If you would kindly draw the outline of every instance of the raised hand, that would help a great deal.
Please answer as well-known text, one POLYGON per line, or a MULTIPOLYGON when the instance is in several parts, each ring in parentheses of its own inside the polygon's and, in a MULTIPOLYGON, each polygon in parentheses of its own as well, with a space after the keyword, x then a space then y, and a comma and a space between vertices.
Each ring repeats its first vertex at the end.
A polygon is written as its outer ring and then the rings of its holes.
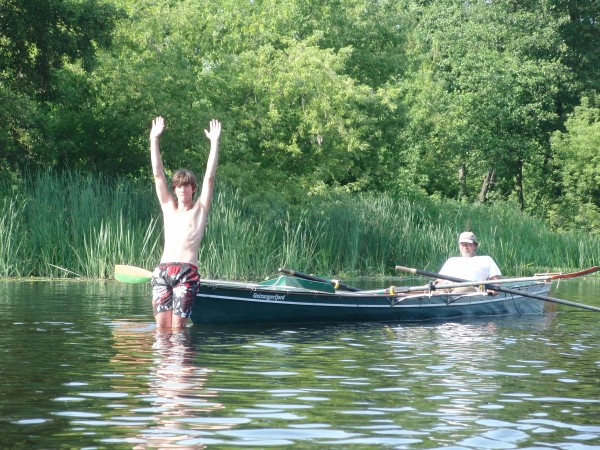
POLYGON ((211 141, 218 140, 220 136, 221 132, 221 124, 218 120, 214 119, 213 118, 210 122, 209 126, 210 130, 204 130, 206 135, 211 141))
POLYGON ((163 132, 165 127, 164 122, 164 120, 162 116, 157 116, 152 122, 152 128, 150 134, 150 138, 152 139, 156 139, 160 137, 160 136, 163 132))

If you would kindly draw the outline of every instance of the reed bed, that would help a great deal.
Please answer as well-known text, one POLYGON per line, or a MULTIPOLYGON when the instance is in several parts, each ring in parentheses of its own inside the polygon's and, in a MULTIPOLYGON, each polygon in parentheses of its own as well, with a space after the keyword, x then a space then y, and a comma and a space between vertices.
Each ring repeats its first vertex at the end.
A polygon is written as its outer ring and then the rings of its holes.
POLYGON ((12 190, 2 189, 5 197, 2 201, 11 205, 13 230, 9 238, 4 226, 0 230, 0 268, 5 268, 0 274, 4 277, 42 277, 61 278, 68 277, 109 278, 112 274, 116 263, 138 263, 147 264, 156 260, 159 247, 160 231, 156 225, 157 209, 147 205, 154 205, 153 193, 151 189, 144 190, 136 189, 132 183, 111 181, 104 177, 74 172, 55 173, 48 171, 31 174, 25 174, 17 191, 23 194, 18 196, 11 195, 12 190), (20 246, 15 250, 16 242, 20 246))
MULTIPOLYGON (((448 256, 458 255, 457 236, 463 230, 474 231, 481 242, 479 253, 492 255, 506 275, 530 275, 537 272, 575 270, 598 264, 600 237, 584 233, 554 233, 538 220, 521 213, 510 205, 482 206, 430 199, 395 199, 388 195, 337 195, 324 198, 312 197, 305 204, 287 208, 271 208, 246 202, 240 193, 219 186, 215 195, 205 236, 199 254, 199 268, 203 278, 260 279, 276 275, 278 266, 326 276, 393 276, 396 264, 436 272, 448 256)), ((5 213, 0 220, 0 277, 63 277, 110 278, 115 264, 131 264, 151 269, 158 261, 162 247, 162 222, 152 183, 139 183, 74 172, 47 172, 23 175, 22 185, 15 189, 0 186, 0 199, 5 213)))

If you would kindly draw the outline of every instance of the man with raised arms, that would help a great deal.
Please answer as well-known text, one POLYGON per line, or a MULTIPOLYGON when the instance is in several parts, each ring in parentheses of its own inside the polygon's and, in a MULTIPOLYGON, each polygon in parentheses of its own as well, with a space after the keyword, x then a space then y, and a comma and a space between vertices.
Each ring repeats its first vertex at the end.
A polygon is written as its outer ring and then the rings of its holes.
POLYGON ((194 173, 185 169, 179 170, 172 176, 171 187, 173 194, 169 191, 159 147, 159 139, 165 128, 164 118, 160 116, 153 120, 150 135, 150 154, 157 196, 162 209, 164 225, 164 248, 160 262, 154 271, 151 282, 153 311, 157 327, 162 328, 183 328, 191 314, 192 307, 200 282, 198 271, 198 251, 205 229, 213 195, 216 171, 218 163, 219 142, 221 131, 221 123, 215 119, 210 121, 209 130, 203 130, 210 141, 210 152, 200 195, 194 200, 198 181, 194 173))

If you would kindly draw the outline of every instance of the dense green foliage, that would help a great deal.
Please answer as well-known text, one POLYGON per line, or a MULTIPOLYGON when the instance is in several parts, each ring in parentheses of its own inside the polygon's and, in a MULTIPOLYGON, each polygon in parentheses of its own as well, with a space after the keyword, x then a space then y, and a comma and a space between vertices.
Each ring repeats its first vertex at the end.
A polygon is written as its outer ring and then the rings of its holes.
POLYGON ((600 221, 600 96, 584 97, 581 104, 568 119, 565 125, 566 131, 562 132, 558 131, 553 135, 552 145, 555 150, 555 162, 561 168, 559 172, 560 179, 558 184, 561 190, 560 202, 555 205, 552 214, 553 220, 562 221, 569 217, 565 224, 558 223, 557 226, 598 232, 597 228, 600 221))
MULTIPOLYGON (((58 164, 69 165, 77 161, 77 152, 65 153, 79 142, 65 141, 57 128, 57 123, 68 120, 73 111, 69 111, 61 100, 68 98, 72 106, 81 112, 89 107, 84 88, 96 66, 97 49, 110 47, 117 20, 122 16, 114 6, 107 2, 99 2, 95 0, 33 0, 25 2, 14 0, 3 0, 0 4, 0 103, 2 107, 0 113, 0 176, 5 176, 29 164, 54 165, 58 164)), ((72 122, 70 126, 79 127, 83 124, 78 122, 83 116, 72 122)))
MULTIPOLYGON (((464 229, 476 229, 481 242, 480 253, 493 255, 506 275, 531 275, 535 272, 577 270, 594 264, 600 251, 600 238, 576 232, 558 234, 550 231, 543 223, 505 205, 469 205, 426 198, 416 201, 396 200, 388 195, 338 193, 334 195, 314 196, 310 205, 296 208, 272 208, 259 210, 232 190, 219 186, 200 253, 200 271, 205 278, 259 279, 275 276, 278 266, 330 276, 393 275, 396 264, 437 271, 447 256, 458 254, 457 233, 464 229)), ((111 278, 115 264, 129 264, 152 268, 160 258, 162 238, 161 212, 151 185, 141 186, 73 172, 58 173, 42 172, 26 176, 20 190, 4 193, 0 204, 4 212, 0 225, 0 277, 22 276, 111 278)))
POLYGON ((149 174, 148 134, 151 117, 160 114, 166 117, 167 129, 161 145, 168 172, 184 165, 202 173, 208 146, 202 131, 213 116, 224 123, 218 179, 240 193, 241 198, 258 211, 277 209, 344 192, 394 198, 436 198, 461 201, 468 205, 492 203, 513 205, 557 229, 600 233, 600 201, 598 144, 600 140, 600 58, 600 3, 587 0, 381 0, 215 0, 210 2, 137 0, 5 0, 0 8, 0 176, 17 188, 25 172, 41 167, 93 173, 130 183, 147 182, 149 174))

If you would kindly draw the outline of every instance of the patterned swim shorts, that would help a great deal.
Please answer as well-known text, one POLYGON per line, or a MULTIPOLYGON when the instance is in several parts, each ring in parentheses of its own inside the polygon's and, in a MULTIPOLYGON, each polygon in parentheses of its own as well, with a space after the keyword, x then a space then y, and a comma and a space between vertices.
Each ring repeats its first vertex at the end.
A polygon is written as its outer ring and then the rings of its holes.
POLYGON ((196 265, 185 263, 175 263, 162 263, 156 267, 153 273, 151 282, 152 288, 152 297, 153 311, 154 315, 169 310, 173 310, 173 314, 185 318, 189 318, 191 314, 193 302, 199 287, 200 279, 196 265))

